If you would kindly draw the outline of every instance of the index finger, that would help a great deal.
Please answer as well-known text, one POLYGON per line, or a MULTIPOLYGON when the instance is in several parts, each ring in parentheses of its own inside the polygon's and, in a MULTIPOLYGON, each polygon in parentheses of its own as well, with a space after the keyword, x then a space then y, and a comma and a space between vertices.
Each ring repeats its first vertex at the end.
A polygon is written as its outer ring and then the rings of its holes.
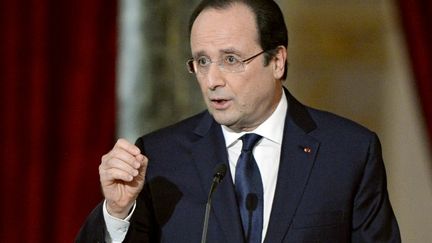
POLYGON ((120 140, 119 138, 114 146, 115 147, 121 148, 125 150, 135 156, 141 154, 141 152, 139 148, 133 144, 127 141, 126 139, 120 138, 120 140))

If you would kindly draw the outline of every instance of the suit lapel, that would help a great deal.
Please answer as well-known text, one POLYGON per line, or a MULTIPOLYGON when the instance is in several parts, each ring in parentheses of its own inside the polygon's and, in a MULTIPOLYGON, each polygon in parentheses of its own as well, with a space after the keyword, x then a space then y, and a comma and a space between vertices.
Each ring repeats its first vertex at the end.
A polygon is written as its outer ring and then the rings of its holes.
MULTIPOLYGON (((318 141, 308 134, 317 127, 305 107, 301 104, 285 89, 288 102, 288 110, 285 122, 277 184, 268 228, 265 242, 282 242, 290 226, 301 199, 314 164, 319 145, 318 141)), ((214 169, 218 163, 226 163, 229 169, 227 153, 221 127, 207 113, 194 132, 200 137, 193 143, 192 156, 198 170, 204 192, 207 194, 212 182, 214 169)), ((224 179, 218 187, 213 196, 212 203, 212 213, 210 217, 210 224, 217 222, 224 233, 227 242, 244 242, 240 217, 235 195, 231 172, 228 170, 224 179)))
POLYGON ((288 110, 285 122, 284 133, 281 151, 281 157, 278 174, 277 184, 268 228, 265 240, 267 242, 282 242, 291 224, 294 215, 301 199, 315 160, 315 156, 318 150, 319 142, 307 134, 316 128, 315 124, 304 106, 297 101, 286 91, 288 102, 288 110))
MULTIPOLYGON (((198 171, 206 196, 211 185, 215 167, 220 163, 225 163, 229 169, 227 153, 223 136, 220 125, 217 124, 209 114, 207 114, 194 132, 200 137, 193 145, 192 156, 198 171)), ((209 224, 217 222, 224 233, 227 242, 244 242, 239 212, 235 196, 231 173, 228 168, 227 174, 214 193, 212 199, 212 211, 210 217, 209 224)))

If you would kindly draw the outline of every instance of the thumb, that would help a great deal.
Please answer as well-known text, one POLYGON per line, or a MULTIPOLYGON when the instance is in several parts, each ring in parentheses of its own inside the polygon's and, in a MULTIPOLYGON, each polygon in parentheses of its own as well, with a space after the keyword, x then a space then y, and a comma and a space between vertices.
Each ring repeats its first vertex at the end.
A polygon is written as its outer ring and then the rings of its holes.
POLYGON ((139 169, 137 170, 139 170, 139 174, 140 178, 144 178, 146 173, 148 162, 148 158, 145 156, 141 154, 140 154, 136 156, 136 158, 140 163, 141 165, 139 169))

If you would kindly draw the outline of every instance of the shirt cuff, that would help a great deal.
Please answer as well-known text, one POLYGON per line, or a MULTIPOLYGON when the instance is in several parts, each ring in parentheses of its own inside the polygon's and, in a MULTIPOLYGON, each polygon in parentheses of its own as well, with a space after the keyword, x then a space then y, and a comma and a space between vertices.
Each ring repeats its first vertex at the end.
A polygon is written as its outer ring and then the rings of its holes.
POLYGON ((136 201, 133 205, 132 209, 129 214, 125 219, 120 219, 112 216, 108 213, 106 203, 106 199, 103 204, 103 214, 106 225, 106 229, 105 240, 106 242, 119 243, 123 241, 125 237, 129 227, 130 223, 129 221, 134 211, 136 206, 136 201))

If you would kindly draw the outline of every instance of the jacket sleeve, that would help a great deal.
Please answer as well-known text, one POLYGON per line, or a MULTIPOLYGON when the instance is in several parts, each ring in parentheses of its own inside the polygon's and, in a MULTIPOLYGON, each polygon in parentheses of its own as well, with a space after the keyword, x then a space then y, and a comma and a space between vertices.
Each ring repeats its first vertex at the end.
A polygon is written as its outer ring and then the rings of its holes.
POLYGON ((101 202, 90 214, 87 218, 84 224, 81 228, 75 240, 76 243, 101 243, 105 241, 105 221, 104 221, 102 208, 103 202, 101 202))
POLYGON ((361 182, 356 193, 353 209, 352 236, 352 242, 356 243, 379 242, 401 242, 398 225, 390 203, 387 189, 386 174, 381 152, 381 146, 378 137, 374 134, 371 140, 361 182))

